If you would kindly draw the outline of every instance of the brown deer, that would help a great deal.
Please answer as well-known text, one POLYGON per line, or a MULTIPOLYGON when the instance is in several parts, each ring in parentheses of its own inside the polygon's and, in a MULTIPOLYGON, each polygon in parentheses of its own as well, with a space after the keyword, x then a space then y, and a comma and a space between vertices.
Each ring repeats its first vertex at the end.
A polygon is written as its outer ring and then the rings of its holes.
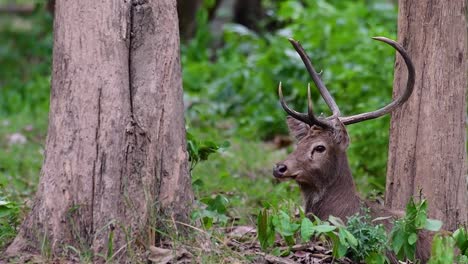
MULTIPOLYGON (((360 212, 363 207, 370 208, 370 214, 373 218, 390 216, 383 223, 387 230, 391 230, 392 218, 401 217, 402 213, 389 210, 378 205, 362 200, 357 193, 348 162, 346 152, 349 142, 349 138, 345 126, 363 121, 380 117, 391 112, 403 104, 412 94, 415 78, 415 71, 412 61, 403 47, 395 41, 382 37, 374 37, 375 40, 384 42, 395 48, 403 58, 408 70, 408 78, 406 88, 403 94, 384 107, 375 111, 346 117, 340 115, 339 108, 313 67, 309 58, 299 43, 291 38, 290 41, 300 56, 319 91, 332 112, 332 116, 324 118, 315 116, 313 112, 312 102, 309 84, 308 89, 308 113, 300 113, 290 108, 284 101, 281 84, 278 89, 281 104, 284 110, 288 113, 287 122, 290 132, 297 140, 297 147, 285 160, 276 164, 272 174, 279 179, 293 179, 298 183, 305 201, 305 211, 309 214, 313 214, 322 219, 327 219, 331 214, 344 220, 348 217, 360 212)), ((430 245, 430 238, 427 233, 421 232, 417 246, 416 257, 425 263, 429 259, 430 245)), ((398 263, 393 254, 389 254, 392 263, 398 263)))

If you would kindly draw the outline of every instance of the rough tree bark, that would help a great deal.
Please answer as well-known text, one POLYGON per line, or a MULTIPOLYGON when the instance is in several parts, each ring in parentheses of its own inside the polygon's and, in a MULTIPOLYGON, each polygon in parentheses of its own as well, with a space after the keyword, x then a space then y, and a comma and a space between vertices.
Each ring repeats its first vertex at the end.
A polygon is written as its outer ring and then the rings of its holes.
MULTIPOLYGON (((386 193, 386 202, 391 208, 403 209, 411 195, 418 197, 420 189, 429 202, 429 216, 444 221, 444 228, 453 229, 459 224, 468 221, 468 200, 466 175, 466 99, 468 82, 467 75, 467 37, 466 0, 442 1, 429 0, 429 1, 399 1, 398 38, 409 51, 415 64, 417 76, 415 90, 408 103, 392 115, 386 193)), ((405 88, 406 70, 402 60, 397 60, 394 84, 394 94, 398 94, 405 88)))
MULTIPOLYGON (((53 253, 61 253, 68 244, 80 250, 92 249, 95 254, 115 254, 114 261, 118 258, 125 258, 126 249, 135 245, 155 244, 154 226, 164 222, 164 217, 183 221, 187 219, 192 199, 191 183, 188 172, 183 109, 176 0, 139 1, 91 0, 62 0, 55 3, 53 70, 49 122, 45 160, 42 168, 40 181, 33 208, 21 227, 19 234, 7 250, 6 254, 15 255, 38 251, 41 241, 46 241, 53 253), (108 251, 109 245, 113 245, 113 249, 108 251)), ((96 257, 97 262, 104 261, 96 257)))

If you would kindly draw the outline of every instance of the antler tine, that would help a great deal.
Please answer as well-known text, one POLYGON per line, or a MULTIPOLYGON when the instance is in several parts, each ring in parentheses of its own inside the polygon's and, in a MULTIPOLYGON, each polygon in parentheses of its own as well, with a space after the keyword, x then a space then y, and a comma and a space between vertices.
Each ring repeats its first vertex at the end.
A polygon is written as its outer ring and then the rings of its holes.
POLYGON ((308 91, 308 114, 300 113, 290 108, 286 103, 283 96, 281 83, 280 81, 278 88, 278 92, 280 100, 281 105, 286 112, 292 117, 309 125, 310 126, 317 125, 324 128, 331 128, 331 125, 330 125, 326 122, 318 120, 314 115, 312 109, 312 101, 310 95, 310 86, 309 84, 308 91))
POLYGON ((313 105, 311 96, 310 83, 308 83, 307 91, 308 109, 308 117, 311 123, 312 123, 324 128, 332 128, 332 126, 328 123, 324 121, 322 121, 315 117, 313 110, 313 105))
POLYGON ((282 84, 280 81, 278 88, 278 92, 280 100, 281 105, 286 112, 292 117, 298 120, 308 124, 311 125, 307 115, 302 113, 300 113, 292 109, 285 103, 282 91, 282 84))
POLYGON ((380 117, 391 112, 405 103, 411 95, 413 91, 415 80, 415 69, 413 64, 409 56, 404 48, 398 43, 390 39, 383 37, 373 37, 373 39, 386 43, 391 46, 394 47, 403 58, 407 67, 408 73, 408 78, 405 90, 403 94, 393 101, 387 105, 375 111, 359 114, 347 117, 341 117, 339 118, 342 123, 346 125, 380 117))
POLYGON ((340 111, 338 106, 326 87, 321 80, 320 77, 315 70, 312 64, 310 59, 299 42, 291 38, 289 38, 290 43, 292 44, 296 51, 300 56, 309 74, 312 78, 320 93, 332 112, 334 118, 340 116, 340 111))

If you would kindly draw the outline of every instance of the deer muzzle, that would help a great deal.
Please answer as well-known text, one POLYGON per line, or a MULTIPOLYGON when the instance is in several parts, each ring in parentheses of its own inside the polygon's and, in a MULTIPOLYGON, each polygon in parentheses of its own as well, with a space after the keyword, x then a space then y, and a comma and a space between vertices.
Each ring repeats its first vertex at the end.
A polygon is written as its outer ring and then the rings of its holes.
POLYGON ((295 178, 295 176, 289 175, 288 170, 288 168, 286 164, 282 163, 277 163, 273 169, 273 173, 274 177, 279 179, 290 178, 295 178))

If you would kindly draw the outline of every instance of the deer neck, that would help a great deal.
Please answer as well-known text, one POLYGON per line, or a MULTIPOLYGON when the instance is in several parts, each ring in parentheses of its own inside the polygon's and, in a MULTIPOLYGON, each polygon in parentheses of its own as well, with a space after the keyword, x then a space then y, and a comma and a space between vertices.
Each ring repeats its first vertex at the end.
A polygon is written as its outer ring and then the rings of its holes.
POLYGON ((300 186, 305 202, 305 207, 306 213, 311 213, 323 220, 326 220, 331 215, 338 217, 345 221, 347 217, 359 212, 362 201, 357 193, 346 155, 338 159, 336 173, 332 178, 336 181, 329 183, 327 187, 307 186, 300 186))

